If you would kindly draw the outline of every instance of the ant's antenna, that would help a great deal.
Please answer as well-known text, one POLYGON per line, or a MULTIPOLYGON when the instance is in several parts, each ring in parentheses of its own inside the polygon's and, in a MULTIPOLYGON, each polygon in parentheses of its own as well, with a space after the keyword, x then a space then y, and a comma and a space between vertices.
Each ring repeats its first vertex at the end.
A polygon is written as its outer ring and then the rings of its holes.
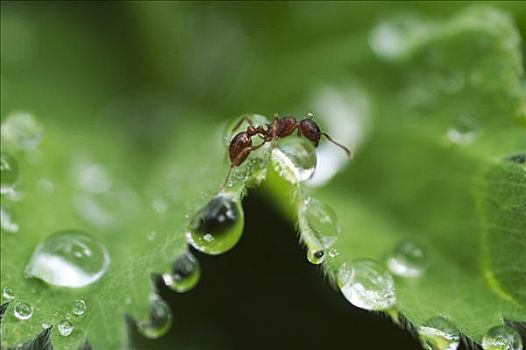
POLYGON ((348 157, 351 157, 351 153, 349 149, 339 143, 335 141, 327 134, 323 132, 321 134, 325 136, 329 141, 341 148, 346 152, 348 157))

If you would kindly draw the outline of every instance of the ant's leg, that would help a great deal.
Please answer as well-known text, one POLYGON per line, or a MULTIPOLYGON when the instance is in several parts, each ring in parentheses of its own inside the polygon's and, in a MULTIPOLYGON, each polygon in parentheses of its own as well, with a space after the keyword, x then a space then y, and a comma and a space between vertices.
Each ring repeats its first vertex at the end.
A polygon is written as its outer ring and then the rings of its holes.
POLYGON ((343 149, 347 154, 349 158, 350 156, 351 158, 351 153, 349 149, 339 143, 335 141, 327 134, 323 132, 321 134, 325 136, 329 141, 343 149))
POLYGON ((242 150, 233 160, 226 177, 222 187, 222 191, 224 189, 227 183, 232 171, 235 166, 238 166, 242 164, 245 159, 251 152, 256 150, 263 146, 266 142, 262 142, 261 144, 254 146, 248 147, 242 150))
POLYGON ((236 124, 233 128, 231 132, 233 133, 234 132, 239 128, 242 123, 246 121, 251 127, 254 127, 254 123, 253 122, 249 117, 245 116, 243 116, 236 124))

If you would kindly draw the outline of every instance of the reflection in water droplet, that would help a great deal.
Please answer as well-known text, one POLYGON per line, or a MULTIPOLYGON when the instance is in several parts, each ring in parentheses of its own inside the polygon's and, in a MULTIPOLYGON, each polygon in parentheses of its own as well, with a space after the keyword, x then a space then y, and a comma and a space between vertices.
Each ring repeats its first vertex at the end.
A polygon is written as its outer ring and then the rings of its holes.
POLYGON ((340 230, 336 215, 332 209, 324 203, 313 198, 309 197, 302 202, 299 208, 298 217, 300 231, 302 240, 305 242, 308 250, 307 257, 310 262, 314 264, 320 264, 325 260, 326 254, 325 252, 331 249, 335 243, 339 235, 340 230))
POLYGON ((522 350, 523 346, 522 341, 520 336, 516 330, 508 326, 499 325, 491 328, 483 338, 482 343, 482 348, 485 350, 522 350))
POLYGON ((460 335, 457 329, 450 321, 443 317, 438 316, 429 320, 418 328, 417 332, 422 345, 427 350, 454 350, 458 348, 460 339, 460 335))
POLYGON ((205 253, 215 255, 223 253, 234 247, 241 237, 243 231, 244 221, 243 210, 238 197, 222 193, 210 201, 207 205, 196 213, 190 223, 187 238, 188 242, 195 248, 205 253))
POLYGON ((406 15, 395 17, 380 23, 375 27, 370 36, 369 41, 370 46, 373 52, 379 57, 386 60, 399 60, 407 58, 411 54, 413 50, 429 33, 431 29, 427 24, 415 17, 406 15))
POLYGON ((15 112, 8 116, 1 127, 1 136, 3 140, 8 147, 20 150, 30 150, 35 148, 40 141, 42 134, 42 128, 30 113, 24 112, 15 112))
POLYGON ((69 320, 65 319, 58 323, 57 327, 60 335, 66 337, 70 335, 74 331, 74 327, 72 323, 69 320))
POLYGON ((2 297, 7 300, 13 300, 15 297, 14 291, 12 288, 5 286, 2 290, 2 297))
POLYGON ((73 304, 72 309, 72 313, 75 315, 79 316, 84 314, 86 310, 86 303, 83 301, 85 300, 76 300, 73 304))
POLYGON ((414 242, 410 241, 404 241, 397 245, 387 259, 387 265, 389 269, 393 274, 404 277, 419 277, 423 272, 427 266, 427 255, 424 249, 414 242))
POLYGON ((465 145, 473 143, 479 135, 479 127, 477 122, 473 119, 467 116, 463 116, 455 120, 454 125, 447 130, 447 136, 449 140, 453 143, 461 145, 465 145))
POLYGON ((27 276, 38 278, 52 285, 74 288, 79 288, 92 284, 101 278, 107 271, 110 261, 110 257, 106 247, 83 232, 77 231, 61 231, 50 236, 36 248, 25 270, 27 276))
POLYGON ((1 231, 4 232, 15 233, 19 231, 19 225, 16 223, 12 213, 10 213, 7 209, 2 206, 0 206, 0 223, 1 231))
POLYGON ((185 292, 193 288, 199 280, 200 276, 200 268, 199 263, 195 257, 189 252, 187 252, 178 258, 174 263, 172 267, 172 270, 162 275, 165 284, 170 288, 180 293, 185 292))
POLYGON ((141 320, 137 321, 137 327, 140 333, 146 337, 152 339, 158 338, 167 333, 171 326, 172 322, 172 314, 170 309, 168 305, 163 300, 156 297, 151 301, 150 308, 150 314, 148 320, 141 320))
POLYGON ((0 193, 3 194, 7 193, 13 190, 13 186, 15 185, 18 180, 18 168, 14 159, 9 155, 5 153, 0 153, 0 176, 1 180, 0 189, 0 193))
POLYGON ((316 155, 316 149, 313 143, 304 137, 300 138, 294 137, 288 137, 278 141, 276 147, 272 149, 272 155, 271 157, 274 169, 279 175, 292 184, 305 181, 312 177, 316 168, 316 164, 317 160, 316 155))
POLYGON ((379 264, 374 261, 366 259, 360 259, 343 264, 338 271, 337 279, 340 289, 349 302, 358 307, 368 310, 384 310, 393 306, 396 302, 394 282, 389 272, 379 264))
POLYGON ((20 301, 15 304, 14 309, 14 316, 20 320, 27 320, 31 318, 33 314, 33 308, 28 304, 20 301))

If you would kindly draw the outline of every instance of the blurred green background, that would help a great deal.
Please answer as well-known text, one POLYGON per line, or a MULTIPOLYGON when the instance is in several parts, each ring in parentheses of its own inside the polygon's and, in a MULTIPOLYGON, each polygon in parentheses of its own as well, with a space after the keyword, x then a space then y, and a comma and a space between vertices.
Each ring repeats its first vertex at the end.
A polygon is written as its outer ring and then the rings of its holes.
MULTIPOLYGON (((213 121, 228 119, 249 112, 270 115, 275 112, 300 114, 312 109, 308 104, 311 96, 324 87, 372 79, 389 71, 376 71, 373 61, 369 71, 363 61, 374 60, 366 39, 375 24, 394 13, 417 13, 428 18, 447 18, 469 3, 413 2, 124 2, 3 2, 1 6, 1 119, 16 109, 31 111, 45 125, 56 124, 74 134, 84 135, 98 129, 110 130, 127 140, 136 157, 134 161, 146 168, 159 156, 182 120, 196 118, 213 121), (360 71, 353 64, 360 61, 360 71)), ((137 349, 159 348, 208 349, 333 349, 339 347, 381 349, 419 349, 409 333, 394 326, 390 320, 352 307, 323 281, 322 273, 306 262, 293 228, 257 193, 248 199, 245 238, 234 251, 220 257, 199 256, 205 274, 195 290, 185 295, 175 295, 159 286, 174 310, 174 326, 168 335, 156 341, 146 340, 134 332, 133 341, 137 349)), ((524 39, 526 31, 526 10, 522 2, 501 2, 492 4, 513 15, 524 39)), ((196 142, 215 134, 204 128, 195 138, 196 142)), ((396 91, 397 86, 386 86, 387 91, 396 91)))

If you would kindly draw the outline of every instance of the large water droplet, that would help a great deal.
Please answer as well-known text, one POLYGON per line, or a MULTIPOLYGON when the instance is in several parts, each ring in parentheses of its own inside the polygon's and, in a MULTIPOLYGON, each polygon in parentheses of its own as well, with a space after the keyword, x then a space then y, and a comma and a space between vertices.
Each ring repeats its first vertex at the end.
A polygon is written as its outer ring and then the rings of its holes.
POLYGON ((260 125, 265 126, 271 123, 265 116, 256 114, 248 114, 244 116, 234 118, 227 122, 223 131, 223 141, 225 146, 228 147, 232 139, 237 133, 245 131, 249 125, 247 118, 251 120, 254 126, 256 127, 260 125))
POLYGON ((189 252, 187 252, 178 258, 174 263, 171 270, 163 275, 164 283, 170 288, 180 293, 185 292, 193 288, 199 280, 200 276, 200 268, 199 263, 195 257, 189 252))
POLYGON ((396 302, 395 290, 393 278, 387 270, 375 261, 365 259, 361 259, 345 263, 339 269, 337 278, 338 284, 342 292, 349 302, 358 307, 368 310, 383 310, 392 307, 396 302))
POLYGON ((333 247, 339 235, 340 230, 336 215, 332 209, 324 203, 313 198, 307 198, 301 203, 298 215, 300 228, 302 239, 306 244, 308 251, 307 257, 311 263, 317 264, 321 263, 325 260, 326 252, 333 247))
POLYGON ((2 289, 2 297, 7 300, 12 300, 15 298, 15 294, 13 289, 7 286, 2 289))
POLYGON ((152 339, 158 338, 163 335, 167 333, 171 326, 172 322, 172 314, 170 309, 168 305, 163 300, 156 297, 151 301, 150 308, 150 314, 148 320, 141 320, 137 321, 137 327, 140 333, 146 337, 152 339))
POLYGON ((429 320, 418 328, 418 333, 422 346, 427 350, 454 350, 458 348, 460 339, 460 335, 457 329, 450 321, 443 317, 439 316, 429 320))
POLYGON ((453 143, 461 145, 465 145, 473 143, 479 135, 479 126, 477 122, 472 118, 467 116, 463 116, 456 119, 452 127, 447 130, 447 136, 449 140, 453 143))
POLYGON ((375 27, 370 36, 369 41, 370 46, 374 53, 384 60, 399 60, 407 58, 422 39, 429 35, 430 27, 415 17, 407 16, 399 16, 380 23, 375 27))
POLYGON ((410 241, 404 241, 397 245, 387 259, 387 265, 390 271, 394 274, 403 277, 419 277, 427 267, 427 255, 425 250, 420 246, 414 242, 410 241))
POLYGON ((1 231, 4 232, 15 233, 19 231, 19 226, 16 222, 14 218, 12 213, 2 206, 0 206, 0 223, 1 231))
POLYGON ((243 231, 244 221, 243 211, 238 197, 227 194, 221 193, 210 201, 207 205, 196 213, 190 223, 187 238, 188 242, 195 248, 205 253, 215 255, 223 253, 234 247, 241 237, 243 231))
POLYGON ((487 333, 482 340, 482 348, 485 350, 522 350, 523 346, 521 338, 517 331, 509 326, 502 326, 496 326, 490 329, 487 333))
POLYGON ((30 113, 24 112, 16 112, 8 116, 1 127, 1 136, 4 142, 10 147, 21 150, 30 150, 35 148, 40 141, 42 134, 42 128, 30 113))
POLYGON ((72 309, 72 313, 75 315, 79 316, 84 314, 86 310, 86 304, 84 300, 76 300, 73 304, 72 309))
POLYGON ((20 320, 27 320, 31 318, 33 314, 33 308, 28 304, 20 301, 15 304, 14 309, 14 316, 20 320))
POLYGON ((60 321, 57 326, 59 334, 62 336, 66 337, 70 335, 71 335, 74 330, 74 326, 73 325, 69 320, 65 319, 61 321, 60 321))
POLYGON ((316 168, 316 164, 317 160, 316 155, 316 149, 313 143, 304 137, 299 138, 292 136, 279 140, 275 148, 272 149, 272 161, 274 168, 279 175, 291 183, 296 184, 296 183, 305 181, 312 177, 316 168))
POLYGON ((44 242, 37 246, 25 270, 27 276, 38 278, 52 285, 73 288, 77 288, 84 287, 93 283, 100 279, 107 271, 110 261, 110 256, 105 246, 88 235, 80 231, 75 231, 62 231, 49 236, 44 242))
POLYGON ((9 155, 5 153, 0 153, 0 176, 1 180, 0 189, 1 195, 12 191, 14 186, 18 180, 18 168, 14 159, 9 155))

